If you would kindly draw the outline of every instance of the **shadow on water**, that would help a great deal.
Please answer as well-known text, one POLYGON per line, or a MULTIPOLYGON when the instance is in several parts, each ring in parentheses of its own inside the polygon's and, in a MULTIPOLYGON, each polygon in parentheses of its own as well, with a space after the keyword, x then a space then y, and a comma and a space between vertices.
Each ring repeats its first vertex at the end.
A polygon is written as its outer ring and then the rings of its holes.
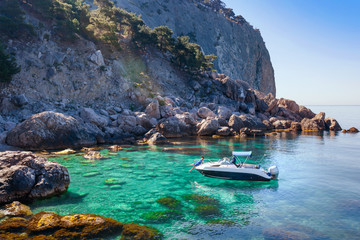
POLYGON ((61 205, 74 204, 81 204, 84 200, 87 197, 88 193, 80 194, 75 192, 69 191, 67 191, 67 192, 61 195, 41 200, 34 201, 32 205, 32 208, 36 208, 40 206, 43 207, 48 207, 61 205))

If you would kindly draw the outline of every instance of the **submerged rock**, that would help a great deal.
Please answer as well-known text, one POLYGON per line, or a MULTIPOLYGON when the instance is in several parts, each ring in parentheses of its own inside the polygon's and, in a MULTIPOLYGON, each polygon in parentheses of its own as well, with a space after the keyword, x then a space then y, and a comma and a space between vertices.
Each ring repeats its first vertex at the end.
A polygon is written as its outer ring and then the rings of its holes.
POLYGON ((86 127, 73 117, 50 111, 46 111, 32 116, 28 119, 18 125, 8 133, 6 140, 7 144, 18 147, 31 150, 54 149, 73 147, 74 148, 89 145, 95 145, 97 142, 98 133, 92 129, 86 127))
POLYGON ((147 221, 153 223, 164 223, 169 222, 172 220, 179 219, 183 217, 184 216, 180 211, 176 210, 169 210, 165 211, 160 211, 152 212, 148 212, 142 215, 143 218, 147 221))
POLYGON ((213 205, 200 205, 195 207, 195 212, 202 217, 207 218, 209 218, 220 215, 221 213, 218 207, 213 205))
POLYGON ((161 198, 156 201, 158 204, 159 202, 159 204, 172 209, 175 209, 180 207, 180 201, 174 198, 170 197, 164 197, 166 198, 161 198))
POLYGON ((26 199, 28 200, 33 199, 43 198, 55 195, 60 194, 66 191, 70 183, 69 173, 65 167, 55 162, 51 162, 44 158, 36 156, 30 152, 11 151, 8 151, 0 153, 0 204, 7 203, 15 200, 26 199))

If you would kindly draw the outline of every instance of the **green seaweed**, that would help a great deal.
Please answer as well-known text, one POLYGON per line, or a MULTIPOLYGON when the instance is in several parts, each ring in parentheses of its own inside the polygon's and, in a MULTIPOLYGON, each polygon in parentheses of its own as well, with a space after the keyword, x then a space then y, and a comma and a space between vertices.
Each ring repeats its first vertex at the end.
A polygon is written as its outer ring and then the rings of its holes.
POLYGON ((210 219, 212 220, 208 220, 207 223, 208 224, 214 224, 226 226, 232 226, 236 224, 236 222, 231 220, 225 219, 210 219))
POLYGON ((221 213, 218 207, 211 205, 200 205, 195 207, 195 212, 200 216, 204 218, 210 218, 216 216, 221 215, 221 213))
POLYGON ((168 210, 166 211, 156 211, 144 213, 142 216, 142 218, 152 223, 162 223, 169 222, 172 220, 176 219, 180 219, 184 217, 184 214, 179 211, 175 210, 168 210))
POLYGON ((174 198, 170 197, 164 197, 166 198, 161 198, 156 201, 158 203, 161 205, 162 205, 171 209, 175 209, 180 207, 181 202, 178 200, 174 198))
POLYGON ((215 205, 219 205, 219 201, 218 200, 211 197, 205 195, 195 194, 188 194, 183 196, 184 199, 193 203, 198 204, 215 205))

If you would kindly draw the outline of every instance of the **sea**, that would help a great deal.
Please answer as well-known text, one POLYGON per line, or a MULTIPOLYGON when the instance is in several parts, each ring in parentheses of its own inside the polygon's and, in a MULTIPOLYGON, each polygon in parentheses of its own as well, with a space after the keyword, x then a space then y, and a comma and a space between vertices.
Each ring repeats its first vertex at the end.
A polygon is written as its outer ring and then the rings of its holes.
MULTIPOLYGON (((106 157, 100 160, 91 161, 84 158, 82 153, 49 158, 66 166, 70 172, 71 182, 68 192, 60 196, 35 202, 30 205, 34 212, 49 211, 60 214, 91 213, 113 218, 122 222, 133 222, 150 226, 159 230, 166 239, 325 239, 360 239, 360 133, 356 134, 333 132, 299 134, 279 131, 278 134, 265 137, 243 138, 193 138, 172 140, 172 145, 160 146, 125 146, 117 152, 111 152, 104 146, 100 153, 106 157), (189 172, 191 167, 185 165, 193 163, 203 154, 206 160, 212 161, 231 156, 232 151, 253 151, 253 157, 247 162, 259 164, 266 169, 276 164, 280 172, 278 180, 267 182, 233 181, 205 177, 195 170, 189 172), (176 203, 169 207, 162 204, 162 198, 167 198, 176 203)), ((360 128, 360 106, 307 106, 315 112, 325 112, 327 116, 335 118, 345 130, 352 127, 360 128)))

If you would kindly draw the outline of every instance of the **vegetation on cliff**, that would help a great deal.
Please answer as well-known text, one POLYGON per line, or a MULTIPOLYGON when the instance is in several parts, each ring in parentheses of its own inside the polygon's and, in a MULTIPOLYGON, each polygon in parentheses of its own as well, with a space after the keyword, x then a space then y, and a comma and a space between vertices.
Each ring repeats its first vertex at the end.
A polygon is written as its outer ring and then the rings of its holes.
POLYGON ((7 82, 11 81, 13 75, 19 72, 21 67, 17 66, 14 56, 10 55, 5 52, 5 50, 1 44, 0 42, 0 82, 7 82))
MULTIPOLYGON (((125 48, 134 50, 138 49, 145 50, 149 47, 158 49, 165 54, 169 54, 169 60, 182 69, 189 72, 196 74, 202 71, 209 71, 213 70, 213 62, 217 57, 213 55, 205 55, 199 45, 191 42, 189 37, 185 36, 174 38, 172 30, 165 26, 160 26, 153 29, 149 28, 139 16, 133 13, 128 12, 123 9, 116 7, 111 0, 93 0, 98 9, 93 10, 82 0, 42 0, 44 1, 33 0, 13 1, 7 0, 1 3, 0 18, 0 32, 3 33, 3 38, 18 39, 25 35, 27 36, 34 35, 34 30, 49 29, 62 41, 72 41, 83 37, 93 41, 103 47, 108 48, 110 52, 119 51, 125 48), (25 22, 25 12, 30 16, 34 17, 40 22, 34 21, 30 21, 33 25, 25 22)), ((17 72, 10 68, 12 74, 7 74, 6 82, 11 80, 11 75, 17 72)))

